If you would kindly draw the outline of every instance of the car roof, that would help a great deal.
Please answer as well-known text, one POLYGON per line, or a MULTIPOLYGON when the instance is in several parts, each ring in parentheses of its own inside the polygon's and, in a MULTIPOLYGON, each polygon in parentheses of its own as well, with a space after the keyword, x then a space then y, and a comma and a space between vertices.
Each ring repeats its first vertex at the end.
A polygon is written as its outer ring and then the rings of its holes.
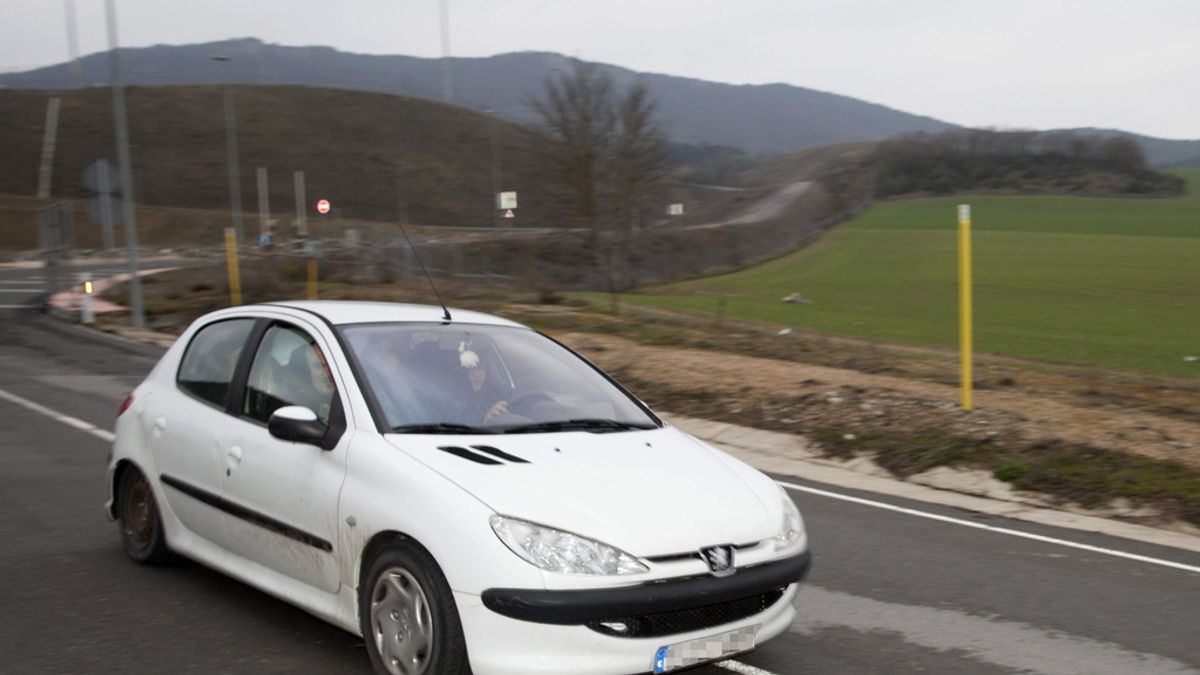
MULTIPOLYGON (((354 301, 315 300, 311 301, 287 301, 268 303, 267 307, 287 307, 317 314, 336 325, 390 322, 445 323, 443 308, 439 306, 381 302, 354 301)), ((449 308, 453 324, 459 323, 524 327, 520 324, 494 315, 466 310, 449 308)))

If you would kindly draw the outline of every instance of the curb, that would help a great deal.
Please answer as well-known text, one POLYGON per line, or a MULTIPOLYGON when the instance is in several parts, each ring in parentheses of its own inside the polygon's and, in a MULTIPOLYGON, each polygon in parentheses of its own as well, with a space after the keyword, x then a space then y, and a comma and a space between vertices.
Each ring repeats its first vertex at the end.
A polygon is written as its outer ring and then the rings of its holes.
POLYGON ((168 340, 174 342, 175 336, 149 331, 138 331, 139 337, 128 336, 120 332, 111 333, 76 323, 77 315, 64 311, 52 311, 45 316, 40 315, 36 310, 31 308, 29 312, 32 322, 42 328, 73 337, 102 342, 117 349, 156 360, 167 350, 162 341, 168 340))
POLYGON ((860 490, 1045 525, 1107 535, 1140 542, 1196 552, 1200 552, 1200 535, 1128 523, 1098 516, 1080 509, 1050 508, 1036 495, 1011 491, 1007 494, 986 488, 973 494, 961 485, 949 489, 945 470, 921 475, 930 482, 941 483, 941 488, 895 478, 869 460, 863 458, 842 462, 821 457, 813 443, 801 436, 664 413, 661 417, 680 429, 723 450, 763 472, 787 475, 845 488, 860 490))

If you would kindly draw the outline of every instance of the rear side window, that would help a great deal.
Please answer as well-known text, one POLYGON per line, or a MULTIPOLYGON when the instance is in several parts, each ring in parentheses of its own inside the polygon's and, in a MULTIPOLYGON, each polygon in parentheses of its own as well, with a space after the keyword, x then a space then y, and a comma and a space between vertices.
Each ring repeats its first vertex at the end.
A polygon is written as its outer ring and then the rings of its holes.
POLYGON ((254 324, 254 319, 232 319, 211 324, 201 329, 192 339, 183 358, 177 377, 178 386, 184 391, 224 409, 228 403, 231 384, 237 364, 248 335, 254 324))

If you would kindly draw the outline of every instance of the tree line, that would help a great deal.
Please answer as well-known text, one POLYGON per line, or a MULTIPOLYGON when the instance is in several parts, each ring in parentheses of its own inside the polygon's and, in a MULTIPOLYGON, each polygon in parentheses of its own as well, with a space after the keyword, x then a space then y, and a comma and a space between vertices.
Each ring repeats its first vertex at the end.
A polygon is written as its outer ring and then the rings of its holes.
POLYGON ((944 194, 974 190, 1091 194, 1171 195, 1183 193, 1183 180, 1177 177, 1156 172, 1148 168, 1141 148, 1133 138, 1062 131, 1050 132, 972 129, 941 132, 908 134, 879 144, 877 151, 876 196, 883 197, 923 192, 944 194))

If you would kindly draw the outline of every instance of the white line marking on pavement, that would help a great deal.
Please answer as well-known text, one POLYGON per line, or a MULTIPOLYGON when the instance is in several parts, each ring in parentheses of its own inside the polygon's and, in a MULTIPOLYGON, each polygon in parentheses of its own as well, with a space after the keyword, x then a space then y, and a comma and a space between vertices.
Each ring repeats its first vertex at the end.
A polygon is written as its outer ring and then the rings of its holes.
POLYGON ((15 304, 0 304, 0 309, 25 309, 29 307, 29 305, 15 304))
POLYGON ((55 420, 91 434, 107 442, 115 441, 115 435, 109 431, 95 426, 89 423, 61 413, 19 396, 0 389, 0 399, 4 399, 55 420))
POLYGON ((730 660, 714 663, 714 665, 720 668, 745 675, 775 675, 770 671, 764 670, 738 661, 730 660))
POLYGON ((778 484, 786 488, 859 504, 939 521, 1052 544, 1143 562, 1174 568, 1194 573, 1200 573, 1200 566, 1192 565, 1079 543, 1067 540, 969 521, 861 498, 813 488, 777 481, 778 484))

